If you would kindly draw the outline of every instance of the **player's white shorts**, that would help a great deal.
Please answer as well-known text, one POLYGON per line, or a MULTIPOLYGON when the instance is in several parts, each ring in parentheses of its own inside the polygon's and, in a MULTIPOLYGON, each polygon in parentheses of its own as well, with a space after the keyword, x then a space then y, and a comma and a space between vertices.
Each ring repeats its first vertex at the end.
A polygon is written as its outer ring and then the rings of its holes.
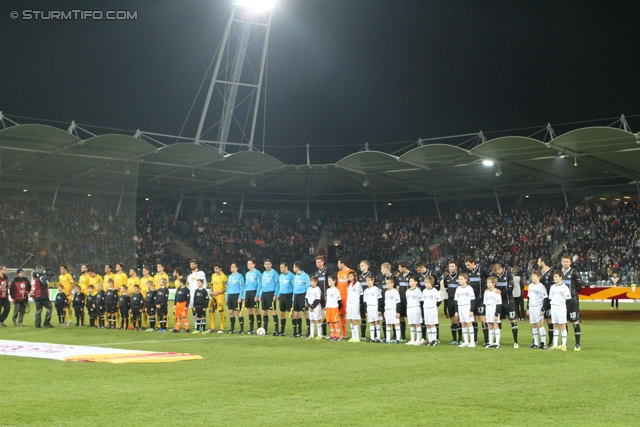
POLYGON ((424 308, 424 324, 427 325, 436 325, 439 323, 438 316, 438 311, 437 307, 432 307, 434 308, 424 308))
POLYGON ((474 317, 472 314, 470 315, 471 310, 471 306, 469 305, 460 305, 462 306, 458 306, 458 310, 459 322, 462 323, 469 323, 474 322, 474 317))
POLYGON ((309 320, 314 321, 319 321, 323 319, 323 311, 322 307, 319 303, 314 309, 309 309, 309 320))
POLYGON ((346 309, 346 318, 349 320, 359 320, 361 319, 359 302, 358 300, 358 305, 351 304, 347 304, 346 309))
POLYGON ((368 322, 377 322, 381 320, 379 315, 378 314, 378 307, 376 306, 367 306, 367 318, 368 322))
POLYGON ((563 306, 551 306, 551 311, 550 309, 552 322, 554 324, 566 324, 567 322, 567 310, 565 305, 561 305, 563 306))
POLYGON ((384 315, 386 324, 388 325, 392 325, 399 324, 400 322, 399 318, 396 317, 396 313, 395 309, 391 309, 393 310, 385 310, 384 315))
POLYGON ((417 307, 413 307, 407 308, 407 320, 409 325, 422 324, 422 315, 420 307, 419 306, 417 307))
POLYGON ((485 308, 486 323, 500 323, 500 319, 496 320, 495 318, 496 314, 496 306, 492 305, 486 305, 485 308))
POLYGON ((544 319, 544 315, 539 314, 542 310, 542 306, 534 307, 536 306, 532 306, 530 307, 529 308, 529 312, 530 324, 535 324, 543 321, 544 319))

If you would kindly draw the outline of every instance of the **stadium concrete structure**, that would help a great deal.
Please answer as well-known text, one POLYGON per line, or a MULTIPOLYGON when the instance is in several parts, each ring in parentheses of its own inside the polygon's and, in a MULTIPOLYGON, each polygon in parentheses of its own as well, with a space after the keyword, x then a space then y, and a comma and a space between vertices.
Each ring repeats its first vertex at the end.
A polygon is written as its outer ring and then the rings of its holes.
POLYGON ((211 204, 211 211, 233 207, 242 216, 242 209, 283 209, 307 212, 346 205, 351 209, 369 209, 373 212, 394 202, 409 201, 427 203, 439 214, 438 202, 486 199, 500 207, 500 200, 521 200, 526 196, 544 195, 592 197, 618 197, 640 194, 640 134, 631 133, 628 128, 602 127, 581 128, 553 137, 547 142, 520 136, 506 136, 482 142, 470 150, 442 143, 421 143, 401 156, 363 149, 332 164, 312 164, 307 156, 307 164, 286 164, 271 156, 254 150, 226 154, 205 144, 183 143, 165 144, 143 140, 140 135, 104 134, 81 140, 73 124, 68 130, 40 124, 16 124, 0 129, 0 185, 3 195, 19 194, 26 190, 55 202, 58 193, 74 193, 80 195, 88 191, 118 197, 167 198, 176 202, 177 212, 184 198, 199 199, 211 204))

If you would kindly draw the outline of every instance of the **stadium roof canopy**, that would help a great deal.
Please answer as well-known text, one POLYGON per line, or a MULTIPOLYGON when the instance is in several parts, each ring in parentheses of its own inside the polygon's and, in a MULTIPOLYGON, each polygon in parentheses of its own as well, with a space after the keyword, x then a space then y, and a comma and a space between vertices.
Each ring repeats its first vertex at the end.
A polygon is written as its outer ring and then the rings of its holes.
POLYGON ((571 131, 544 142, 527 137, 507 136, 486 141, 469 150, 452 145, 437 143, 420 146, 400 156, 365 150, 349 155, 334 164, 287 165, 275 158, 257 151, 245 151, 224 155, 209 146, 190 143, 179 143, 158 147, 138 138, 116 134, 100 135, 83 140, 66 130, 39 124, 20 124, 0 130, 0 187, 4 189, 56 190, 83 193, 87 187, 110 194, 119 194, 131 182, 132 174, 137 176, 137 195, 143 197, 179 196, 229 200, 245 199, 254 206, 288 203, 306 205, 307 201, 324 204, 342 201, 360 202, 429 199, 452 200, 512 197, 540 194, 562 194, 564 188, 567 192, 598 195, 608 191, 629 194, 638 191, 638 176, 640 172, 640 135, 612 127, 589 127, 571 131))

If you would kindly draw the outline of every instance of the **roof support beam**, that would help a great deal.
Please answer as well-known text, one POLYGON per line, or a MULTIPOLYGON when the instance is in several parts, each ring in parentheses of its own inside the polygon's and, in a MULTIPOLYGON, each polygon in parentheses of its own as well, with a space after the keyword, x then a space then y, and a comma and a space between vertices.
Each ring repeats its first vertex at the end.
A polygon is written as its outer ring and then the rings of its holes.
POLYGON ((198 163, 192 166, 187 166, 181 167, 156 175, 152 178, 143 183, 149 183, 166 177, 180 172, 186 170, 191 169, 195 169, 207 166, 224 160, 224 157, 223 157, 212 160, 209 160, 198 163))
POLYGON ((547 145, 552 148, 556 149, 560 152, 574 157, 575 158, 580 158, 580 160, 592 165, 612 172, 618 175, 634 180, 638 180, 638 173, 634 171, 611 163, 586 154, 582 154, 578 152, 565 148, 557 146, 552 143, 548 143, 547 145))
MULTIPOLYGON (((240 178, 248 176, 245 174, 238 174, 224 179, 198 186, 188 189, 187 193, 190 193, 194 191, 204 190, 215 187, 228 182, 231 182, 240 178)), ((287 166, 283 165, 282 166, 278 166, 253 173, 252 176, 257 176, 287 168, 287 166)))
MULTIPOLYGON (((57 154, 74 147, 82 144, 82 141, 77 141, 62 146, 48 152, 35 155, 31 156, 31 157, 17 162, 13 165, 5 168, 1 171, 4 173, 20 168, 26 164, 30 163, 48 155, 52 155, 57 154)), ((5 149, 12 149, 9 147, 2 147, 5 149)))

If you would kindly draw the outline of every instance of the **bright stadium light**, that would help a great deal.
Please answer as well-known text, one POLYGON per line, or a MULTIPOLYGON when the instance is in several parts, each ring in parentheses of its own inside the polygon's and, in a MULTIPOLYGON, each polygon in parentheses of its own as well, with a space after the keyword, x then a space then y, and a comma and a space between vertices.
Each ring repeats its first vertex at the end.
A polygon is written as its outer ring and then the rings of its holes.
POLYGON ((486 159, 482 161, 482 164, 486 166, 493 166, 494 164, 494 162, 492 160, 486 159))
POLYGON ((28 192, 28 190, 26 189, 24 189, 23 192, 28 192))
POLYGON ((235 0, 235 5, 248 8, 259 11, 268 11, 273 9, 277 0, 235 0))

